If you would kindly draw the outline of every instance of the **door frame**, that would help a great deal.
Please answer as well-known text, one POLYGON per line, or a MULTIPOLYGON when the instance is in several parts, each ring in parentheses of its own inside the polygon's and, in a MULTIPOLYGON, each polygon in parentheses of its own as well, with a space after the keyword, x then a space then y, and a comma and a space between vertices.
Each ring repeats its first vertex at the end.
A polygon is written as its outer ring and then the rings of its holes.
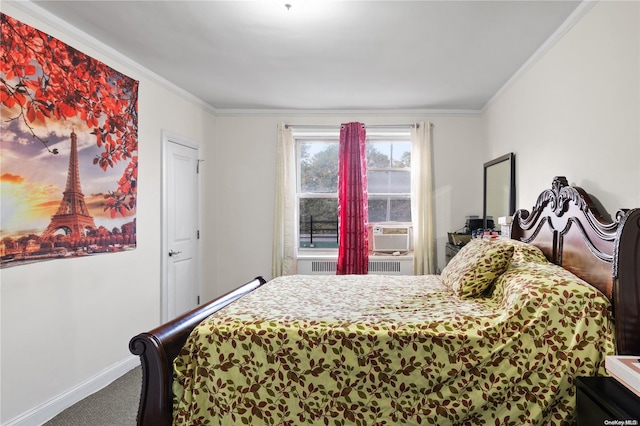
MULTIPOLYGON (((168 235, 168 168, 167 164, 168 158, 168 144, 179 144, 196 150, 199 164, 200 162, 200 143, 196 141, 161 128, 162 142, 162 157, 161 222, 161 305, 161 323, 165 323, 170 320, 168 313, 169 300, 168 291, 168 275, 169 259, 168 255, 169 250, 168 235)), ((200 175, 198 172, 196 193, 197 199, 197 226, 199 230, 201 218, 200 211, 200 175)), ((199 293, 201 293, 200 270, 201 267, 200 244, 198 239, 198 256, 196 262, 196 277, 199 293)))

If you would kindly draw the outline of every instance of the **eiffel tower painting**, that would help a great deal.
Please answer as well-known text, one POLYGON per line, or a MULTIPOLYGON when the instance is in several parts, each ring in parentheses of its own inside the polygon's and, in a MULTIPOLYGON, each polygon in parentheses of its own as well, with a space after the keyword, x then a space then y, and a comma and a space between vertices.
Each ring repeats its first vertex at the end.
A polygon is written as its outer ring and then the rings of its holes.
POLYGON ((97 229, 93 219, 90 214, 84 200, 84 195, 81 189, 78 163, 77 142, 77 135, 72 130, 71 137, 71 146, 70 155, 66 185, 60 205, 55 215, 52 216, 50 223, 41 236, 43 240, 51 236, 58 230, 63 229, 65 233, 72 241, 77 240, 85 236, 85 230, 90 229, 97 229))

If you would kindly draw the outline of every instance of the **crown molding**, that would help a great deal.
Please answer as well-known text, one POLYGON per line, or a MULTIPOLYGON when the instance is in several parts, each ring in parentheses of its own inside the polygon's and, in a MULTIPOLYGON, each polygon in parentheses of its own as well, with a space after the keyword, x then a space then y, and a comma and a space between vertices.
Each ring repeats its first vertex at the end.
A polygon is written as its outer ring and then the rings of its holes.
POLYGON ((352 110, 348 109, 246 109, 216 109, 216 116, 222 117, 245 116, 272 116, 276 117, 309 116, 333 116, 337 115, 344 116, 384 116, 386 117, 395 116, 481 116, 482 110, 433 109, 387 109, 383 110, 371 109, 356 109, 352 110))
POLYGON ((190 102, 194 103, 212 114, 216 115, 216 109, 211 105, 187 91, 174 84, 99 40, 75 27, 53 14, 36 5, 29 0, 3 0, 4 5, 9 5, 32 17, 41 21, 63 34, 97 51, 110 59, 123 65, 131 69, 143 77, 168 90, 190 102))
POLYGON ((581 2, 572 13, 562 24, 507 81, 490 99, 481 110, 482 114, 514 84, 518 80, 525 74, 538 62, 582 19, 600 0, 582 0, 581 2))

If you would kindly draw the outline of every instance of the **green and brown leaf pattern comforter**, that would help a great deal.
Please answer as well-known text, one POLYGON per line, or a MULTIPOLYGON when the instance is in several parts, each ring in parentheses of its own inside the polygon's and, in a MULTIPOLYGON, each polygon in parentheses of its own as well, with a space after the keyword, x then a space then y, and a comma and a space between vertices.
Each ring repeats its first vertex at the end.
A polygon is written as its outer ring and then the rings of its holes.
POLYGON ((572 379, 577 376, 603 374, 603 357, 614 352, 613 324, 608 300, 593 288, 554 264, 512 264, 494 283, 490 293, 471 299, 460 298, 442 284, 441 276, 290 276, 277 278, 211 316, 195 329, 174 364, 174 425, 401 425, 405 424, 474 425, 571 424, 574 420, 575 398, 572 379))

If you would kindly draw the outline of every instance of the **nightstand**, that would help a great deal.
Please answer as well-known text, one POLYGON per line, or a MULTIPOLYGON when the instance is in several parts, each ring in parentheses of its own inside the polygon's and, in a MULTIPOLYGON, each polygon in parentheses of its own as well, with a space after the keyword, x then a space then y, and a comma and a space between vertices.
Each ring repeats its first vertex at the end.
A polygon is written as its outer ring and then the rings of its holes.
POLYGON ((452 258, 458 253, 461 248, 461 246, 455 245, 451 243, 446 243, 445 250, 445 266, 448 264, 451 259, 452 258))
POLYGON ((640 398, 612 377, 579 377, 575 379, 577 407, 577 426, 600 426, 605 425, 640 426, 640 398))

